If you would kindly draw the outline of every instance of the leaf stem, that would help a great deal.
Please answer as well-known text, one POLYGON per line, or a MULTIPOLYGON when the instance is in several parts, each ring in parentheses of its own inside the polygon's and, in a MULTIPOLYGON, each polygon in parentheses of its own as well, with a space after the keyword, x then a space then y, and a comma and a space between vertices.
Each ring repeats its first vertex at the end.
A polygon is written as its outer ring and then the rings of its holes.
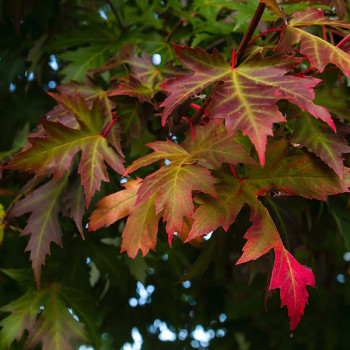
POLYGON ((237 174, 232 163, 229 163, 230 168, 233 176, 237 179, 239 179, 237 174))
POLYGON ((272 28, 274 29, 270 29, 263 32, 256 36, 248 42, 247 46, 251 45, 253 42, 262 36, 263 36, 269 33, 274 32, 282 32, 283 29, 281 28, 272 28))
MULTIPOLYGON (((199 110, 201 109, 201 106, 193 103, 191 103, 190 106, 191 107, 198 111, 199 110)), ((210 119, 210 115, 205 111, 204 110, 204 115, 208 118, 210 119)))
POLYGON ((349 34, 343 38, 336 46, 339 48, 341 48, 344 44, 350 40, 350 34, 349 34))
POLYGON ((107 134, 110 130, 114 124, 117 120, 117 117, 114 117, 106 129, 101 136, 104 137, 106 137, 107 134))
POLYGON ((234 47, 232 50, 231 65, 232 71, 235 67, 235 61, 236 53, 234 47))
POLYGON ((251 21, 247 30, 242 39, 242 40, 239 45, 236 54, 236 66, 238 66, 241 62, 242 57, 254 32, 261 18, 266 6, 266 4, 260 2, 251 21))
POLYGON ((195 143, 195 134, 193 124, 191 118, 187 117, 182 117, 182 119, 187 120, 190 126, 192 137, 192 138, 195 143))

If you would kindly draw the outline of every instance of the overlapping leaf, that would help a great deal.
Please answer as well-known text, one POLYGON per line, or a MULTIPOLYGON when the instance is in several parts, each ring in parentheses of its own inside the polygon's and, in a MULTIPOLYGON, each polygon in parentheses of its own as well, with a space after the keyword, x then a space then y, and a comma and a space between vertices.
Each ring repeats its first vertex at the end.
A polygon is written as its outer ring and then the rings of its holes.
POLYGON ((0 332, 0 345, 4 348, 9 348, 11 344, 14 340, 20 340, 25 330, 29 332, 28 337, 25 344, 26 348, 34 348, 37 344, 42 343, 42 350, 62 349, 73 350, 72 339, 88 342, 89 341, 83 328, 83 324, 77 321, 68 310, 67 306, 60 294, 60 286, 53 284, 38 292, 31 289, 20 298, 1 308, 1 311, 12 313, 1 322, 2 329, 0 332))
POLYGON ((132 212, 135 205, 136 200, 137 192, 141 184, 141 180, 130 180, 124 184, 125 190, 119 191, 115 193, 109 195, 105 197, 96 204, 97 208, 92 214, 90 218, 89 229, 91 231, 93 231, 104 226, 108 226, 107 227, 123 217, 128 216, 132 212))
POLYGON ((143 202, 156 193, 157 195, 155 203, 156 207, 156 212, 159 213, 164 210, 163 218, 167 223, 166 229, 170 236, 176 231, 181 229, 183 217, 191 217, 193 213, 194 209, 192 198, 192 191, 199 191, 211 194, 212 196, 216 196, 214 188, 214 179, 212 178, 208 169, 199 165, 185 165, 181 162, 174 162, 170 165, 162 168, 151 175, 147 176, 139 190, 137 203, 143 202))
POLYGON ((334 27, 338 27, 350 29, 350 24, 345 21, 333 20, 325 16, 323 10, 315 8, 308 8, 304 11, 294 13, 292 18, 289 23, 291 25, 296 27, 299 26, 325 25, 334 27))
POLYGON ((192 191, 200 191, 215 197, 214 180, 207 168, 218 167, 224 162, 236 164, 240 163, 255 164, 248 154, 232 135, 227 134, 220 121, 213 121, 204 126, 196 126, 195 131, 195 142, 190 136, 183 142, 183 146, 171 141, 158 141, 148 145, 154 152, 137 160, 127 169, 126 174, 158 161, 166 159, 172 161, 170 165, 163 167, 147 177, 142 183, 133 181, 125 183, 126 189, 104 198, 97 204, 98 209, 93 212, 90 221, 89 230, 95 230, 105 225, 107 226, 125 216, 130 215, 123 233, 123 240, 122 251, 126 250, 130 256, 135 256, 140 248, 145 255, 149 248, 154 249, 156 230, 150 231, 150 226, 147 222, 157 223, 161 214, 167 223, 167 231, 170 238, 175 231, 181 232, 184 218, 191 218, 194 208, 192 197, 192 191), (199 161, 202 165, 194 164, 199 161), (142 240, 147 237, 145 244, 142 240))
POLYGON ((148 253, 149 249, 155 249, 156 241, 156 237, 158 229, 158 221, 161 215, 156 215, 155 208, 155 195, 151 196, 145 201, 136 206, 137 192, 141 184, 141 180, 130 180, 124 184, 126 189, 110 195, 104 198, 97 203, 97 208, 92 214, 90 218, 89 228, 90 232, 104 226, 108 226, 120 219, 129 215, 126 225, 123 232, 123 239, 121 251, 126 251, 130 257, 135 258, 140 249, 144 255, 148 253))
POLYGON ((123 239, 121 248, 121 252, 126 251, 130 257, 135 258, 139 250, 141 250, 143 256, 147 254, 150 249, 155 250, 156 242, 156 238, 158 230, 158 222, 161 215, 156 213, 155 204, 156 195, 154 194, 136 206, 127 221, 122 235, 123 239))
POLYGON ((256 259, 274 248, 276 256, 270 289, 281 288, 281 294, 282 306, 287 305, 288 310, 291 321, 291 330, 297 326, 307 301, 306 285, 314 286, 314 278, 312 272, 298 263, 285 249, 274 224, 267 210, 256 197, 264 194, 271 189, 277 189, 282 194, 290 194, 324 200, 325 196, 349 191, 350 181, 350 172, 346 167, 343 171, 343 180, 316 158, 308 154, 286 156, 287 143, 282 140, 269 145, 267 162, 264 168, 246 165, 246 177, 239 179, 219 173, 221 181, 217 187, 217 198, 199 195, 196 201, 200 205, 194 215, 194 223, 186 241, 202 236, 222 226, 226 230, 234 221, 244 204, 248 204, 251 209, 250 221, 253 223, 244 236, 248 240, 243 249, 243 254, 237 263, 242 263, 256 259))
POLYGON ((350 55, 339 48, 312 34, 297 27, 299 26, 318 25, 326 25, 340 27, 350 28, 349 23, 338 21, 332 21, 324 17, 323 11, 315 9, 309 9, 301 13, 296 13, 290 24, 284 26, 279 43, 275 50, 280 51, 290 51, 294 45, 300 44, 300 52, 308 57, 312 65, 322 72, 327 64, 331 63, 336 65, 347 77, 350 73, 350 55))
POLYGON ((301 118, 297 119, 294 132, 292 136, 292 141, 295 143, 309 148, 338 174, 340 178, 343 178, 343 160, 342 153, 350 153, 350 148, 345 140, 340 133, 335 133, 325 124, 311 117, 307 114, 303 114, 301 118))
POLYGON ((146 145, 154 150, 154 152, 136 160, 126 169, 126 174, 133 172, 140 168, 161 160, 165 159, 176 162, 182 162, 182 164, 190 164, 196 161, 200 161, 214 167, 218 167, 223 163, 230 163, 234 164, 241 163, 253 164, 254 162, 233 135, 228 134, 221 126, 221 121, 212 121, 205 126, 195 126, 195 142, 189 135, 181 145, 171 141, 157 141, 146 145))
POLYGON ((283 13, 279 7, 276 0, 260 0, 260 3, 264 3, 277 15, 284 19, 286 19, 286 14, 283 13))
MULTIPOLYGON (((173 67, 171 63, 161 66, 156 66, 152 61, 149 55, 144 51, 141 56, 131 55, 122 61, 130 66, 131 70, 127 77, 121 78, 118 87, 108 96, 114 96, 125 95, 138 98, 141 103, 146 102, 152 103, 151 98, 160 90, 159 83, 163 80, 168 78, 172 74, 178 74, 182 73, 182 69, 178 67, 173 67)), ((116 64, 119 64, 118 59, 116 64)))
POLYGON ((170 236, 176 231, 181 229, 183 217, 191 217, 194 209, 192 199, 192 191, 201 191, 216 196, 213 186, 214 181, 207 168, 201 165, 191 164, 198 161, 211 167, 218 167, 224 162, 235 164, 239 162, 248 163, 253 163, 247 152, 243 148, 233 137, 224 131, 220 133, 221 122, 212 122, 204 127, 196 127, 195 133, 196 137, 195 142, 189 138, 183 143, 183 147, 173 142, 169 141, 162 142, 160 141, 149 144, 148 146, 153 148, 154 152, 135 161, 131 166, 127 168, 127 174, 139 168, 163 159, 171 160, 171 164, 146 177, 138 192, 138 203, 143 201, 153 194, 157 192, 156 207, 156 212, 159 213, 164 210, 164 218, 167 222, 167 231, 170 236))
POLYGON ((104 109, 99 99, 95 100, 90 110, 83 98, 77 94, 71 96, 65 95, 51 94, 56 100, 73 113, 79 125, 79 129, 74 129, 66 126, 58 122, 53 122, 43 119, 42 124, 47 134, 46 137, 40 137, 30 138, 31 147, 20 153, 16 159, 6 167, 22 171, 28 171, 33 172, 36 176, 49 174, 53 172, 55 181, 59 180, 62 176, 70 167, 74 156, 80 151, 82 151, 78 172, 81 176, 81 181, 84 187, 88 206, 96 190, 99 190, 101 181, 109 181, 104 162, 106 162, 116 171, 120 173, 124 173, 123 161, 120 155, 118 155, 101 134, 105 121, 104 109))
POLYGON ((321 81, 311 77, 302 78, 285 74, 301 61, 297 58, 275 56, 261 59, 260 55, 256 55, 245 61, 237 68, 232 68, 216 49, 211 55, 199 48, 191 48, 174 45, 178 58, 193 71, 185 75, 178 76, 160 85, 170 94, 161 105, 164 109, 162 118, 163 124, 171 112, 189 97, 198 93, 206 87, 216 82, 222 83, 215 87, 210 108, 212 118, 223 118, 229 133, 239 129, 250 138, 257 150, 261 164, 264 164, 267 136, 272 135, 272 123, 286 121, 275 104, 279 99, 285 99, 299 106, 302 110, 306 110, 316 117, 326 122, 334 129, 334 124, 328 111, 323 107, 313 104, 314 93, 312 88, 321 81))

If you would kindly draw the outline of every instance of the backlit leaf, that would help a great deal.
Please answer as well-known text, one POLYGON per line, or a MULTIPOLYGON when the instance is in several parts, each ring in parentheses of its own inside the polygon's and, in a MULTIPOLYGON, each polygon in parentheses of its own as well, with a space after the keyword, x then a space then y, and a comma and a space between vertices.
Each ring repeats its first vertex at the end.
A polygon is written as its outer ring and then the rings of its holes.
POLYGON ((281 307, 287 306, 290 319, 290 329, 294 330, 297 326, 304 312, 304 308, 308 301, 308 293, 306 287, 307 285, 315 287, 315 279, 311 269, 302 265, 285 249, 281 243, 274 246, 275 256, 275 261, 269 288, 270 290, 280 288, 281 303, 281 307))
POLYGON ((141 180, 130 180, 124 184, 125 190, 120 191, 112 194, 105 197, 96 204, 97 208, 90 217, 89 230, 93 231, 104 226, 108 226, 112 224, 118 220, 128 215, 132 212, 135 205, 136 199, 136 195, 141 183, 141 180))
POLYGON ((350 73, 350 55, 346 53, 341 49, 322 39, 299 28, 287 25, 283 27, 279 44, 274 50, 290 51, 293 46, 300 43, 300 52, 308 57, 314 67, 315 67, 321 72, 323 71, 327 64, 331 63, 336 65, 347 77, 350 73))
POLYGON ((33 172, 36 176, 49 174, 53 171, 55 181, 59 180, 62 176, 70 167, 74 156, 80 151, 82 151, 78 172, 81 176, 81 181, 84 188, 88 206, 95 191, 100 189, 101 181, 109 181, 104 162, 106 162, 116 171, 120 173, 124 173, 124 168, 122 164, 122 159, 101 135, 102 129, 105 123, 105 119, 104 110, 100 100, 96 99, 90 110, 87 106, 84 100, 80 95, 76 94, 72 96, 64 95, 50 94, 55 98, 66 108, 70 110, 74 115, 79 125, 79 129, 73 129, 58 122, 53 122, 43 119, 42 123, 47 135, 43 137, 30 138, 31 147, 20 153, 16 159, 7 166, 9 168, 24 171, 28 171, 33 172))
POLYGON ((32 289, 30 289, 20 298, 1 308, 2 312, 10 312, 11 314, 2 320, 1 325, 3 327, 0 333, 0 346, 8 349, 14 340, 20 340, 25 329, 29 332, 26 342, 26 348, 32 348, 41 342, 43 350, 60 349, 74 350, 70 340, 74 339, 87 342, 89 341, 83 328, 83 324, 75 320, 64 301, 60 292, 60 286, 53 284, 38 292, 32 289))
POLYGON ((236 68, 232 68, 224 59, 218 51, 214 49, 213 54, 209 54, 202 49, 185 47, 174 45, 179 59, 192 70, 190 74, 178 76, 160 85, 170 94, 161 105, 164 109, 162 118, 163 124, 171 112, 181 103, 191 96, 196 94, 214 82, 220 82, 215 88, 209 108, 211 116, 215 118, 225 119, 226 128, 230 134, 239 129, 250 138, 257 150, 261 164, 265 163, 265 151, 267 140, 267 136, 272 135, 272 127, 274 122, 284 122, 285 119, 278 109, 275 103, 281 99, 285 99, 299 106, 302 110, 306 110, 316 117, 326 122, 334 129, 334 124, 328 111, 323 107, 313 104, 314 93, 312 89, 321 81, 311 77, 298 77, 285 74, 300 62, 299 58, 274 56, 261 59, 259 54, 251 57, 236 68))

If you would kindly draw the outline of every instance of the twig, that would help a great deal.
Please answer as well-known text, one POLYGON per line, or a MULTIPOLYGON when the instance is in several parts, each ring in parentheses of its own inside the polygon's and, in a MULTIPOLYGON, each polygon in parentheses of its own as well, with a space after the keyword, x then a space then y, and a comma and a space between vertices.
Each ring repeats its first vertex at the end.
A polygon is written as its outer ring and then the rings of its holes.
POLYGON ((221 82, 218 82, 212 89, 209 95, 205 101, 202 105, 200 109, 193 115, 192 119, 192 123, 193 125, 197 124, 200 120, 210 102, 215 89, 218 87, 221 82))
POLYGON ((181 25, 183 22, 183 20, 178 21, 174 26, 173 26, 168 34, 165 39, 166 42, 169 42, 170 39, 175 32, 181 25))
POLYGON ((236 56, 236 66, 238 66, 241 62, 242 57, 255 30, 261 18, 266 6, 266 4, 260 2, 251 21, 248 28, 243 37, 237 49, 236 56))
POLYGON ((125 26, 120 17, 116 9, 111 0, 107 0, 107 1, 110 6, 113 13, 116 18, 119 25, 121 29, 125 29, 125 26))

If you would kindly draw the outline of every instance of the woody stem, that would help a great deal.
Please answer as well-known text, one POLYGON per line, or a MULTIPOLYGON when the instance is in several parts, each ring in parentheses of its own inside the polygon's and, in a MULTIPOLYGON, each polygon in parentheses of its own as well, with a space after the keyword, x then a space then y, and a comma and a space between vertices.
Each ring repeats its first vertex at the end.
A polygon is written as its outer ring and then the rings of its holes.
POLYGON ((236 52, 236 66, 237 66, 241 63, 242 57, 254 32, 261 18, 266 6, 266 4, 260 2, 251 21, 248 28, 243 37, 242 40, 239 45, 236 52))

